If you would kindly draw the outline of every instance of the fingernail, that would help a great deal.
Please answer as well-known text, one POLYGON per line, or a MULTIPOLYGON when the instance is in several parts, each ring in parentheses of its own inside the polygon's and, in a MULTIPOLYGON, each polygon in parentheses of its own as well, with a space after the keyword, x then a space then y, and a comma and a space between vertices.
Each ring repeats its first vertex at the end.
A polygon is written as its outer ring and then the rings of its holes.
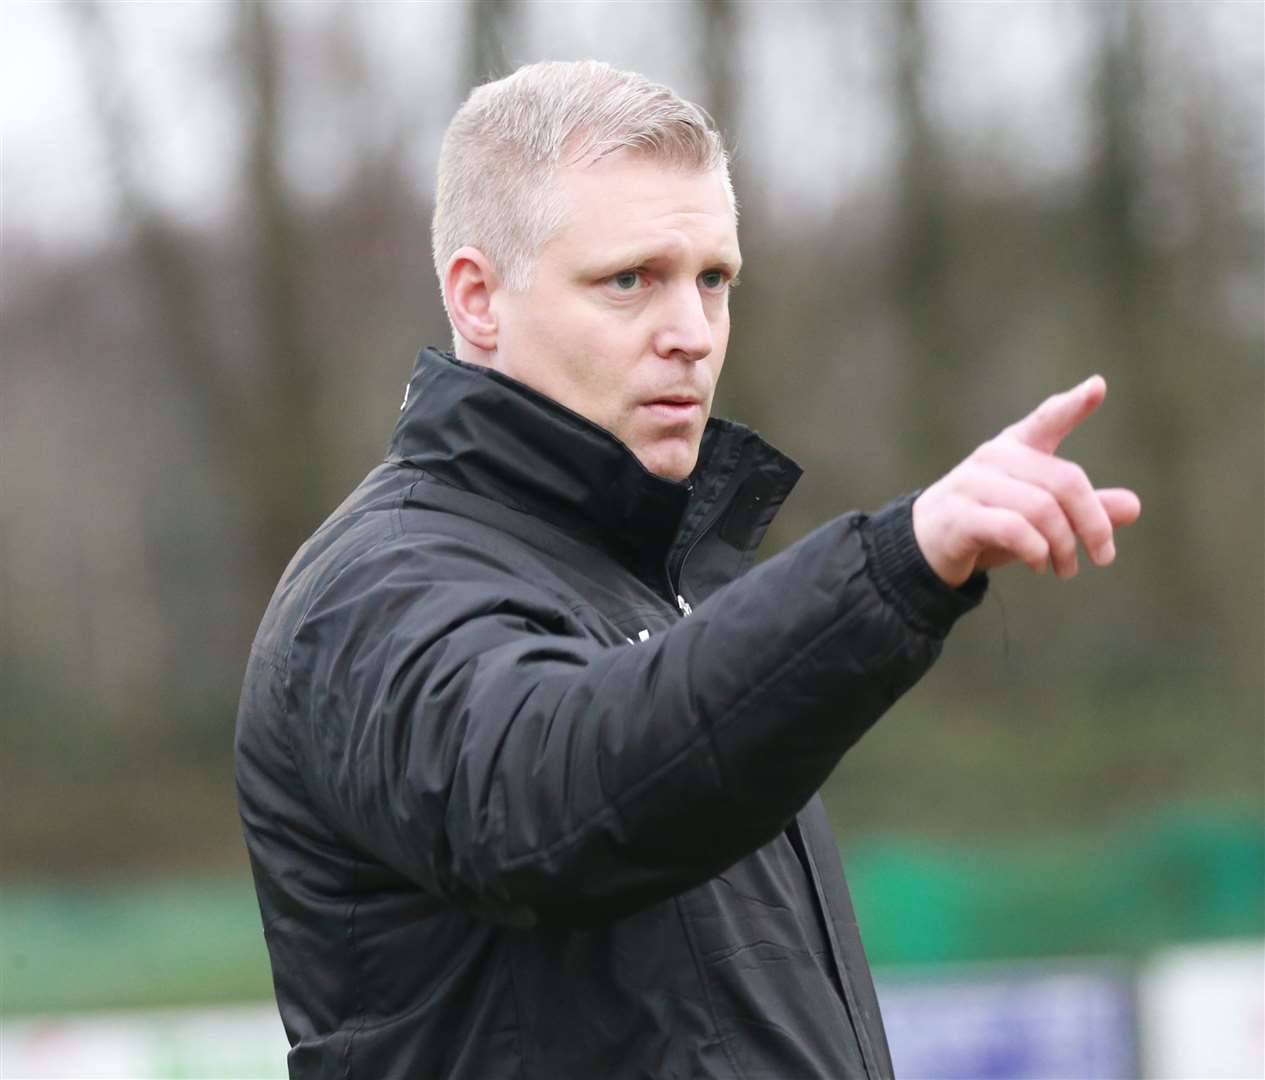
POLYGON ((1108 540, 1101 548, 1099 561, 1101 565, 1108 565, 1113 562, 1116 556, 1116 549, 1112 540, 1108 540))

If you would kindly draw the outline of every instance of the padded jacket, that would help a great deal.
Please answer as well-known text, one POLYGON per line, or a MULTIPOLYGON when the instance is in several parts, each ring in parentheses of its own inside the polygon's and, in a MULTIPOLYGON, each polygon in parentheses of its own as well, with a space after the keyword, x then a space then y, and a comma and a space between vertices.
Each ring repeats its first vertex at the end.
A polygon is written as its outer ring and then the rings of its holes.
POLYGON ((755 549, 800 470, 743 426, 710 420, 694 475, 682 483, 655 477, 611 434, 512 379, 429 349, 420 354, 388 455, 293 557, 268 607, 249 656, 236 733, 237 794, 294 1078, 454 1078, 882 1078, 892 1073, 881 1018, 834 840, 817 791, 842 755, 933 662, 953 621, 980 599, 982 578, 957 591, 942 584, 923 560, 912 533, 910 499, 830 522, 752 570, 755 549))

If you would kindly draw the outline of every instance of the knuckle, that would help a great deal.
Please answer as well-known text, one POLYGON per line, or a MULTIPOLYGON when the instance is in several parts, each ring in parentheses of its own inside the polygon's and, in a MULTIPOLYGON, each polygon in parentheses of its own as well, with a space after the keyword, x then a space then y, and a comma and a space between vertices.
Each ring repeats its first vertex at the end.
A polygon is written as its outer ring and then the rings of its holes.
POLYGON ((973 450, 964 463, 978 464, 992 459, 996 451, 996 445, 1005 437, 1005 433, 980 444, 973 450))
POLYGON ((1061 396, 1055 395, 1044 400, 1038 407, 1036 411, 1036 418, 1041 426, 1048 426, 1056 422, 1060 416, 1062 405, 1061 396))
POLYGON ((1084 531, 1084 537, 1087 545, 1090 549, 1095 549, 1103 545, 1112 538, 1112 531, 1109 524, 1098 522, 1084 531))
POLYGON ((1056 489, 1062 497, 1069 498, 1077 496, 1084 492, 1089 486, 1088 478, 1083 469, 1079 466, 1072 463, 1064 463, 1059 467, 1055 480, 1056 489))
POLYGON ((1041 490, 1035 498, 1034 516, 1043 526, 1054 527, 1063 519, 1063 511, 1057 499, 1051 493, 1041 490))
POLYGON ((974 507, 964 506, 963 511, 959 518, 959 528, 962 536, 974 542, 987 541, 995 532, 995 524, 990 515, 976 512, 974 507))
POLYGON ((1013 549, 1022 547, 1028 535, 1028 529, 1022 519, 1017 517, 1007 517, 1000 530, 1000 536, 1006 546, 1013 549))

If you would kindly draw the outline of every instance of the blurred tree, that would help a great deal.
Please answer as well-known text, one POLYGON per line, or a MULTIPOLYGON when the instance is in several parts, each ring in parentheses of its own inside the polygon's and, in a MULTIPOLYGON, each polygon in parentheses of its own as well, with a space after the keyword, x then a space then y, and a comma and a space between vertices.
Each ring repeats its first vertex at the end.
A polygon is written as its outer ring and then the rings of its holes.
POLYGON ((129 99, 114 34, 101 4, 92 0, 60 7, 72 26, 98 127, 106 144, 108 167, 120 219, 125 225, 134 248, 135 265, 141 289, 148 298, 153 320, 175 365, 197 388, 199 399, 205 403, 216 427, 231 422, 230 395, 221 373, 200 300, 199 275, 192 246, 178 227, 170 221, 144 183, 140 126, 133 102, 129 99))
POLYGON ((128 96, 108 18, 95 0, 63 7, 73 24, 106 144, 121 218, 130 225, 135 244, 135 263, 144 291, 150 296, 172 372, 198 410, 229 475, 229 489, 242 501, 248 536, 246 549, 257 595, 265 595, 300 542, 309 534, 328 501, 322 454, 331 447, 316 431, 322 365, 305 339, 296 268, 302 257, 302 232, 295 195, 286 185, 282 165, 284 141, 280 100, 280 49, 271 7, 262 1, 233 8, 245 109, 246 146, 243 212, 251 227, 251 310, 237 314, 258 332, 243 386, 226 371, 221 338, 205 308, 201 277, 207 265, 196 252, 202 241, 175 227, 144 183, 138 157, 138 118, 128 96))
MULTIPOLYGON (((1099 4, 1088 8, 1096 42, 1091 99, 1095 136, 1088 172, 1088 195, 1085 206, 1094 265, 1089 276, 1096 281, 1102 365, 1137 372, 1130 382, 1129 438, 1155 484, 1148 493, 1148 518, 1162 521, 1142 555, 1152 579, 1166 584, 1153 600, 1166 610, 1164 622, 1174 646, 1184 636, 1185 614, 1198 608, 1207 589, 1205 567, 1189 564, 1192 537, 1185 491, 1167 481, 1181 471, 1184 459, 1199 451, 1190 424, 1200 419, 1198 408, 1192 408, 1189 351, 1203 334, 1188 325, 1166 288, 1168 256, 1158 248, 1145 206, 1154 171, 1144 141, 1144 128, 1150 105, 1146 26, 1143 10, 1135 4, 1099 4)), ((1202 643, 1189 640, 1182 647, 1197 653, 1202 643)))
POLYGON ((251 271, 258 329, 249 405, 237 423, 235 474, 248 501, 260 581, 271 584, 329 506, 325 457, 333 448, 319 430, 318 409, 325 363, 305 333, 298 268, 304 259, 305 238, 296 195, 286 183, 284 168, 285 137, 281 90, 283 65, 281 47, 271 5, 262 1, 233 7, 246 136, 244 213, 250 223, 251 271))
POLYGON ((521 7, 513 0, 466 0, 465 8, 467 24, 464 61, 459 73, 461 80, 461 101, 475 86, 508 75, 513 69, 507 43, 516 38, 521 7))
MULTIPOLYGON (((738 129, 741 104, 738 92, 739 81, 735 70, 742 58, 741 7, 735 0, 696 0, 695 5, 699 23, 698 42, 700 65, 704 74, 705 105, 730 147, 738 129)), ((738 155, 733 163, 735 171, 746 169, 745 163, 738 155)))
POLYGON ((890 295, 904 339, 904 363, 908 381, 905 401, 910 414, 901 436, 916 474, 932 475, 964 450, 955 437, 952 409, 945 406, 959 396, 969 361, 957 326, 950 283, 954 270, 952 215, 953 188, 924 96, 928 48, 925 10, 921 0, 903 0, 890 6, 892 25, 892 107, 901 147, 896 168, 890 268, 890 295))

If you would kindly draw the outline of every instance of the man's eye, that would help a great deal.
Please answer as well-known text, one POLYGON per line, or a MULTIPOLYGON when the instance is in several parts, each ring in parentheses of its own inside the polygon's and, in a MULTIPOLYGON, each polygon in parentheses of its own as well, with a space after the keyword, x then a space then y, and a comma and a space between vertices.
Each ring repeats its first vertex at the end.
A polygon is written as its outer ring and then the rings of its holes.
POLYGON ((720 288, 726 283, 726 276, 723 271, 715 270, 702 272, 699 279, 704 288, 711 290, 715 290, 720 288))
POLYGON ((624 291, 631 291, 635 289, 639 283, 640 279, 640 275, 637 271, 629 270, 614 275, 610 280, 617 290, 624 291))

